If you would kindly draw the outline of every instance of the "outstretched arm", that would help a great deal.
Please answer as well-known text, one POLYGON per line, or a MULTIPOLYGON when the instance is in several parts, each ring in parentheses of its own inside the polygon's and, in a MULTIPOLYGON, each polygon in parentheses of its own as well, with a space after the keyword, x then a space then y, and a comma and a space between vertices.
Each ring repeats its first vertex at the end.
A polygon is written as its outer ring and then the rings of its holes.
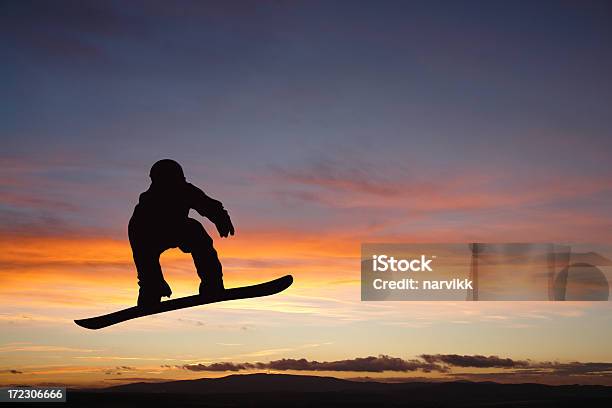
POLYGON ((199 214, 207 218, 214 223, 221 237, 228 237, 228 235, 234 235, 234 227, 227 211, 221 202, 208 196, 200 189, 192 184, 188 183, 190 203, 191 208, 195 209, 199 214))

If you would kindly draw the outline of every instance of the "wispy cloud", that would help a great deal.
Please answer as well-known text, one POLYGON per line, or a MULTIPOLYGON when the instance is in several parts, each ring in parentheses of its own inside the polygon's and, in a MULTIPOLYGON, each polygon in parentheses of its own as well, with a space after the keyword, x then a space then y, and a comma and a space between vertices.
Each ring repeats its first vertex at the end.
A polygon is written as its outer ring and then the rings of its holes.
POLYGON ((271 178, 288 194, 295 194, 297 198, 323 202, 328 202, 325 197, 332 193, 335 200, 329 200, 330 205, 335 201, 339 206, 348 201, 348 196, 354 200, 356 205, 367 205, 366 201, 373 207, 401 206, 405 208, 435 211, 447 209, 480 209, 492 207, 527 205, 554 201, 563 198, 580 197, 612 190, 612 182, 606 177, 580 177, 572 174, 562 178, 541 175, 527 182, 519 182, 505 172, 492 169, 485 171, 481 168, 473 169, 468 166, 454 171, 420 172, 408 169, 394 168, 392 164, 373 165, 360 159, 350 162, 334 159, 320 160, 302 167, 294 166, 290 168, 273 168, 271 178))
POLYGON ((0 374, 23 374, 23 371, 18 370, 14 369, 9 369, 11 370, 0 370, 0 374))
POLYGON ((6 344, 0 347, 0 353, 17 352, 39 352, 48 353, 65 352, 84 353, 88 353, 100 351, 100 349, 90 349, 70 347, 60 346, 41 345, 27 344, 6 344))
POLYGON ((137 370, 135 367, 127 366, 116 366, 115 368, 109 369, 105 369, 104 372, 105 375, 123 375, 123 373, 127 372, 131 372, 137 370))

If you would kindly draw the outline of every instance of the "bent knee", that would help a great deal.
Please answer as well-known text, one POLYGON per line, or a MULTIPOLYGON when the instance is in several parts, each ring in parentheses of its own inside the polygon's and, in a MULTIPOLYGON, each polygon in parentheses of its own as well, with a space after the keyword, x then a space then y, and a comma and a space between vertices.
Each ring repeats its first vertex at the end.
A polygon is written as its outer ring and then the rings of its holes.
POLYGON ((210 238, 206 232, 204 228, 200 222, 192 218, 188 218, 186 222, 185 228, 185 232, 188 236, 197 238, 204 237, 210 238))
POLYGON ((212 247, 213 242, 211 237, 207 233, 201 223, 194 219, 188 217, 185 228, 184 235, 181 240, 181 245, 179 245, 180 249, 186 252, 190 252, 195 248, 212 247))

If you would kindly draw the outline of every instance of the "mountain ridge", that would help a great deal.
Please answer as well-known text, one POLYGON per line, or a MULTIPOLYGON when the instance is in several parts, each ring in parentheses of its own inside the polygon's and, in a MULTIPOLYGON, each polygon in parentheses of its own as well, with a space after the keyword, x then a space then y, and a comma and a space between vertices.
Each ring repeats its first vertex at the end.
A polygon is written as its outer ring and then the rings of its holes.
POLYGON ((190 380, 178 380, 163 382, 139 382, 117 385, 97 390, 99 392, 116 392, 177 393, 204 394, 227 393, 278 392, 344 392, 357 391, 361 392, 382 391, 405 391, 418 389, 439 388, 446 389, 471 387, 480 389, 490 387, 504 389, 538 389, 542 391, 547 390, 599 390, 603 392, 608 391, 612 397, 612 387, 601 385, 551 385, 535 383, 527 383, 507 384, 490 381, 477 382, 462 380, 453 381, 381 382, 372 379, 367 381, 335 378, 330 376, 257 373, 253 374, 233 374, 222 377, 210 378, 206 377, 190 380))
POLYGON ((199 407, 234 408, 240 406, 271 408, 292 406, 297 408, 326 407, 368 408, 374 406, 419 408, 420 407, 436 408, 512 407, 519 406, 524 408, 547 407, 553 408, 566 407, 607 407, 612 399, 612 387, 600 385, 562 385, 556 386, 530 383, 518 384, 503 384, 492 382, 455 381, 451 382, 410 382, 390 383, 371 381, 359 381, 321 376, 261 373, 257 374, 234 374, 223 377, 148 383, 142 382, 112 386, 104 389, 88 390, 70 390, 66 407, 86 407, 93 408, 112 406, 118 408, 140 406, 147 408, 168 407, 199 407))

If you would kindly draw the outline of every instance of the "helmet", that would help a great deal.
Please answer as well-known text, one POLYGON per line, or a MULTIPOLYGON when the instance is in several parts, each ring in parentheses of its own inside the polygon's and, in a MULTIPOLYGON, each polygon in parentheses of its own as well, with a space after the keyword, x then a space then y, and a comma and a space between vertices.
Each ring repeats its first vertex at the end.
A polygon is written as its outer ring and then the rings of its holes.
POLYGON ((178 162, 170 159, 162 159, 153 164, 150 171, 150 177, 153 183, 166 184, 173 184, 183 182, 185 182, 185 176, 182 168, 178 162))

